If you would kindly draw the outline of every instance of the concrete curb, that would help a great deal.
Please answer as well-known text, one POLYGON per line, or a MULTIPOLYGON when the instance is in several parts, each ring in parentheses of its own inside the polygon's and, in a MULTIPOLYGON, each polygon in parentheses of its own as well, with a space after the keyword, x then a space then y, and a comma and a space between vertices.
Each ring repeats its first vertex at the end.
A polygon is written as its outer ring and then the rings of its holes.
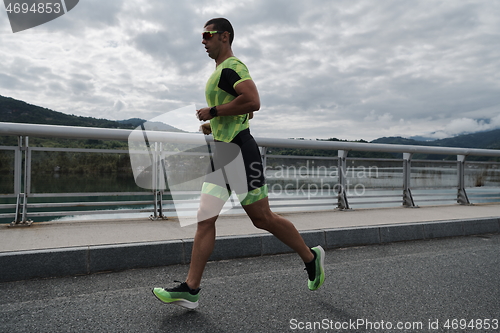
MULTIPOLYGON (((37 278, 47 278, 90 274, 108 271, 117 271, 129 269, 185 264, 190 262, 193 238, 167 241, 61 248, 0 253, 0 282, 16 281, 37 278)), ((352 228, 320 229, 300 232, 308 246, 321 245, 326 249, 390 243, 394 242, 500 233, 500 218, 475 219, 397 224, 352 228)), ((242 236, 228 236, 218 237, 210 260, 223 260, 247 257, 288 253, 293 251, 270 234, 253 234, 242 236)))

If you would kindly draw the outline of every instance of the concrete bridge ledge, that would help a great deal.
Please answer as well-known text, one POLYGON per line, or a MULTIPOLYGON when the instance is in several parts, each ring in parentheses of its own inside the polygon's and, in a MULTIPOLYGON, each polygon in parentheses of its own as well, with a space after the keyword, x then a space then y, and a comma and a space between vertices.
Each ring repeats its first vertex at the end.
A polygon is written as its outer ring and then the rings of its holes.
MULTIPOLYGON (((0 253, 0 282, 16 281, 37 278, 47 278, 98 273, 102 272, 171 265, 186 264, 190 261, 193 239, 173 240, 131 243, 121 244, 98 245, 6 252, 0 253)), ((500 218, 478 218, 473 219, 411 223, 358 227, 351 227, 331 229, 304 230, 300 231, 308 246, 322 245, 325 249, 333 249, 345 247, 390 243, 395 242, 500 233, 500 218)), ((259 233, 247 235, 221 236, 217 238, 215 248, 209 260, 220 260, 276 254, 293 252, 272 235, 259 233)))

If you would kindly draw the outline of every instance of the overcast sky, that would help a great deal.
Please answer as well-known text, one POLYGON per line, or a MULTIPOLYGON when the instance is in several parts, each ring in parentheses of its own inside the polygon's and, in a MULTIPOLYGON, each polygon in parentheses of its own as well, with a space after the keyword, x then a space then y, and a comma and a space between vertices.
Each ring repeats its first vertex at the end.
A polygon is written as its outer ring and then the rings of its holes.
MULTIPOLYGON (((415 0, 310 0, 306 1, 272 0, 225 1, 177 0, 81 0, 75 8, 63 16, 43 25, 13 34, 4 7, 0 9, 0 94, 64 113, 117 120, 136 117, 149 120, 171 110, 192 104, 199 108, 206 106, 204 94, 205 83, 215 66, 200 43, 204 22, 213 17, 228 17, 235 29, 234 53, 247 65, 260 93, 262 106, 251 123, 252 133, 260 137, 365 139, 369 141, 384 136, 419 136, 439 138, 470 132, 500 128, 500 1, 482 0, 463 1, 415 0)), ((194 113, 186 115, 186 122, 197 123, 194 113)))

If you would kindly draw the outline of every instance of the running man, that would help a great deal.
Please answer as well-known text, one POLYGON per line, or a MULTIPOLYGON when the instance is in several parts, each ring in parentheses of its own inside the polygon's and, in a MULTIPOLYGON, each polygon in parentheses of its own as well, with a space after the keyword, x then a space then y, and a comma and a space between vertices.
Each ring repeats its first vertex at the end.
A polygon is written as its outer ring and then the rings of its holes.
POLYGON ((243 208, 255 226, 269 232, 298 253, 305 264, 308 277, 308 289, 317 290, 325 280, 324 265, 325 252, 321 246, 309 248, 293 224, 270 210, 261 157, 258 147, 249 130, 249 123, 254 111, 260 110, 260 100, 257 88, 248 71, 247 67, 233 54, 231 46, 234 38, 234 31, 230 22, 222 17, 208 20, 204 27, 202 42, 209 57, 215 60, 216 68, 206 84, 206 98, 208 107, 197 110, 197 116, 199 120, 211 122, 203 125, 203 131, 206 135, 212 132, 217 150, 214 155, 215 166, 214 171, 219 168, 223 169, 228 160, 234 157, 234 153, 227 153, 230 145, 239 147, 245 165, 246 182, 244 191, 233 188, 225 174, 222 182, 215 179, 212 173, 207 176, 203 185, 198 214, 198 223, 193 245, 190 267, 186 280, 173 288, 154 288, 153 293, 161 302, 174 304, 193 309, 198 306, 201 280, 205 266, 214 248, 216 233, 215 223, 224 204, 231 195, 231 190, 235 191, 243 208))

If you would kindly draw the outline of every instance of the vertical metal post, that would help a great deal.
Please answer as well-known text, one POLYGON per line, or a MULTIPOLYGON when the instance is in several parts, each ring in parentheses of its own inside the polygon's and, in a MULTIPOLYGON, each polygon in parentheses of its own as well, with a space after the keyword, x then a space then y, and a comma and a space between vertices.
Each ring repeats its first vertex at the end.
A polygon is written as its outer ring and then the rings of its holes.
POLYGON ((25 138, 25 159, 24 182, 24 195, 23 208, 22 223, 26 223, 27 221, 26 216, 27 218, 27 205, 28 197, 30 193, 31 189, 31 151, 29 147, 29 138, 27 135, 25 138))
POLYGON ((162 143, 154 142, 154 149, 152 155, 152 177, 153 203, 153 216, 152 214, 149 219, 156 220, 160 218, 166 218, 163 214, 163 202, 162 204, 163 190, 166 185, 166 176, 163 163, 162 156, 162 143))
POLYGON ((30 192, 31 172, 31 152, 29 148, 29 137, 18 136, 18 148, 15 153, 14 189, 17 199, 15 218, 9 226, 30 226, 33 221, 27 219, 27 208, 28 196, 30 192), (24 151, 24 166, 23 163, 23 149, 24 151), (23 192, 21 192, 21 188, 23 188, 23 192))
POLYGON ((411 159, 413 154, 411 153, 403 153, 403 206, 408 207, 416 207, 412 196, 410 182, 411 184, 411 159))
POLYGON ((349 151, 343 150, 338 150, 338 168, 339 186, 337 202, 337 208, 344 210, 350 209, 347 197, 346 191, 346 187, 347 179, 346 181, 347 172, 346 159, 349 151))
POLYGON ((150 219, 157 219, 158 217, 157 213, 158 193, 157 189, 158 187, 158 177, 159 169, 158 171, 159 166, 158 159, 158 144, 156 141, 154 144, 154 148, 152 156, 152 179, 153 201, 153 214, 150 219))
POLYGON ((465 162, 466 156, 464 155, 457 155, 457 174, 458 178, 457 187, 457 202, 462 205, 469 205, 470 203, 465 188, 465 162))
POLYGON ((22 178, 22 158, 23 136, 19 136, 18 139, 18 149, 15 150, 14 163, 14 194, 15 194, 17 198, 21 192, 22 178))
POLYGON ((23 136, 18 136, 18 148, 15 152, 14 171, 14 190, 16 197, 17 202, 14 221, 12 221, 11 226, 18 225, 22 220, 22 211, 21 207, 23 200, 23 194, 21 193, 22 181, 23 169, 22 171, 23 166, 22 161, 23 163, 23 136))
POLYGON ((163 213, 163 197, 164 189, 166 189, 167 179, 166 169, 165 162, 163 156, 163 143, 161 142, 159 143, 158 160, 158 184, 157 188, 158 198, 157 202, 158 208, 158 218, 166 219, 163 213))

